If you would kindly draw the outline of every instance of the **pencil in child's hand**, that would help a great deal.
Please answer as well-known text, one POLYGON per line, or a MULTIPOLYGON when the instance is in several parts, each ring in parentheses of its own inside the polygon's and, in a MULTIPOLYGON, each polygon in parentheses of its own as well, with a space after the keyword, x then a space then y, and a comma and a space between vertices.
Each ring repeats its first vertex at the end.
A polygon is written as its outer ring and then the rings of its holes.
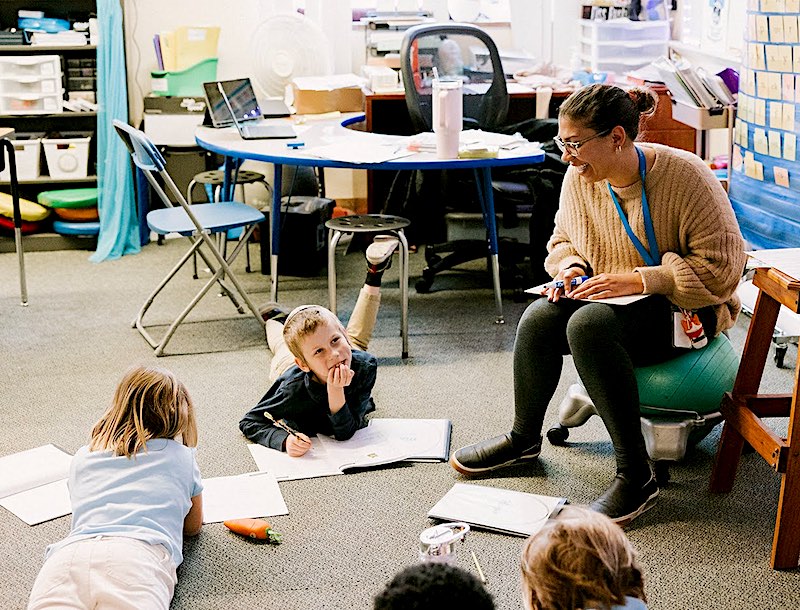
POLYGON ((275 425, 282 429, 299 440, 303 442, 308 443, 308 441, 300 436, 297 432, 283 422, 275 419, 268 411, 264 411, 264 416, 268 419, 275 425))

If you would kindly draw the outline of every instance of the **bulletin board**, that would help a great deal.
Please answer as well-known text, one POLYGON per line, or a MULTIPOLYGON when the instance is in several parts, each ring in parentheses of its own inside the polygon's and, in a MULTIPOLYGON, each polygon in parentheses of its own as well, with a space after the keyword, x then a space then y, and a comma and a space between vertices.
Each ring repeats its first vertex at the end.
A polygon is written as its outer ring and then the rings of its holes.
POLYGON ((800 160, 797 149, 798 129, 797 110, 800 105, 800 0, 748 0, 745 37, 745 51, 740 75, 737 118, 734 127, 729 195, 745 238, 753 248, 800 247, 800 160))

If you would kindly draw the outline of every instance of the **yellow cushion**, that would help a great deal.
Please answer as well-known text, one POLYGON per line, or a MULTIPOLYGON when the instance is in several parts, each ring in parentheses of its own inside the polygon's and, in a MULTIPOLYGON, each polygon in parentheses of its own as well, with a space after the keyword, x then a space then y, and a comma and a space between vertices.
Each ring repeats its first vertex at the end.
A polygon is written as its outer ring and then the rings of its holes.
MULTIPOLYGON (((36 222, 45 219, 50 213, 49 209, 35 202, 20 198, 19 203, 21 217, 23 221, 36 222)), ((0 193, 0 215, 5 216, 9 218, 13 218, 13 201, 11 195, 6 193, 0 193)))

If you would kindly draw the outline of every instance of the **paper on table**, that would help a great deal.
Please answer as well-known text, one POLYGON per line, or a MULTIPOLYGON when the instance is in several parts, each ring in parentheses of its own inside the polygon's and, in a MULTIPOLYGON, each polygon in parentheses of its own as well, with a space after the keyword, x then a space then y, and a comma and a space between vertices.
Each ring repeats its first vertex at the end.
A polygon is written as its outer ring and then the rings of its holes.
MULTIPOLYGON (((650 296, 649 294, 637 294, 618 297, 601 298, 593 299, 580 299, 581 301, 599 303, 603 303, 615 305, 627 305, 650 296)), ((546 296, 541 292, 547 284, 541 284, 539 285, 525 290, 525 292, 536 296, 546 296)), ((570 297, 561 297, 565 299, 570 297)))
POLYGON ((552 516, 556 514, 567 500, 562 497, 553 497, 471 484, 457 483, 428 511, 428 517, 450 521, 462 521, 472 525, 513 535, 528 536, 538 532, 552 516))
POLYGON ((769 249, 746 252, 749 256, 797 280, 800 280, 800 248, 785 248, 783 249, 769 249))
POLYGON ((402 144, 378 144, 372 143, 363 138, 348 138, 330 144, 312 147, 307 149, 307 153, 321 158, 355 164, 380 163, 408 156, 414 154, 402 144))
POLYGON ((203 479, 203 523, 214 523, 232 519, 265 517, 289 514, 288 510, 274 475, 268 472, 256 472, 239 475, 203 479))
POLYGON ((247 445, 260 471, 272 472, 278 480, 292 480, 344 474, 344 470, 352 468, 365 468, 402 461, 409 456, 407 447, 394 443, 379 430, 368 427, 358 430, 350 440, 339 441, 321 434, 312 439, 312 448, 301 457, 290 457, 286 453, 255 444, 247 445))

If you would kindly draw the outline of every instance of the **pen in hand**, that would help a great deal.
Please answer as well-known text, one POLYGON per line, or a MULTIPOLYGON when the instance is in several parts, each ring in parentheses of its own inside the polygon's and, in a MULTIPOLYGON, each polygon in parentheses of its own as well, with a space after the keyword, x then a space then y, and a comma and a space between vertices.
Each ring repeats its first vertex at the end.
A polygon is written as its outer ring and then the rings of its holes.
MULTIPOLYGON (((566 286, 563 280, 557 280, 552 282, 545 284, 541 287, 544 289, 552 289, 550 288, 562 289, 566 286)), ((577 286, 589 279, 589 276, 581 276, 573 278, 570 282, 570 286, 573 287, 577 286)))
POLYGON ((275 425, 284 430, 288 433, 304 443, 310 443, 307 440, 299 436, 299 434, 287 425, 281 421, 275 419, 268 411, 264 411, 264 416, 268 419, 275 425))

